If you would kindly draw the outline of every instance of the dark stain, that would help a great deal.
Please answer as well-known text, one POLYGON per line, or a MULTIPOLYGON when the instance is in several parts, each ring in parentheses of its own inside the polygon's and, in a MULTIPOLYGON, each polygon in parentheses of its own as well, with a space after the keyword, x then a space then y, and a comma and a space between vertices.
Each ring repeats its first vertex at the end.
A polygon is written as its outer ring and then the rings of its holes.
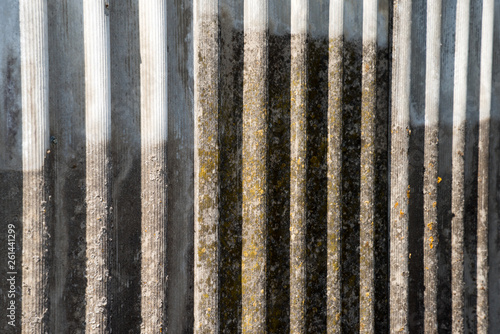
POLYGON ((242 300, 241 295, 242 219, 242 126, 243 92, 244 34, 233 27, 233 23, 229 15, 221 15, 220 62, 220 115, 219 119, 220 159, 219 171, 220 183, 220 225, 219 230, 220 252, 219 281, 220 292, 219 301, 220 333, 241 333, 242 300))
POLYGON ((408 212, 408 233, 409 237, 408 244, 408 251, 411 255, 408 261, 409 277, 408 325, 410 332, 421 331, 424 326, 424 254, 423 250, 424 220, 423 207, 424 199, 423 195, 424 167, 424 138, 425 130, 424 126, 425 110, 426 43, 426 2, 422 0, 412 2, 412 33, 410 105, 410 124, 408 157, 409 161, 408 169, 410 193, 408 212))
POLYGON ((306 286, 306 333, 326 333, 327 325, 327 296, 326 292, 327 268, 327 180, 328 114, 328 39, 308 37, 307 50, 307 143, 306 186, 306 286))
POLYGON ((361 134, 360 130, 361 122, 361 97, 362 89, 361 85, 362 71, 362 40, 344 41, 344 65, 343 96, 344 100, 342 122, 343 127, 342 142, 342 223, 342 265, 341 269, 342 275, 342 307, 343 311, 342 322, 342 332, 358 332, 360 319, 359 302, 359 262, 360 254, 359 250, 360 192, 360 174, 361 134))
MULTIPOLYGON (((16 316, 15 323, 16 327, 13 327, 7 323, 12 319, 7 318, 7 313, 0 318, 0 331, 7 334, 20 333, 21 327, 21 310, 22 264, 22 192, 23 176, 21 171, 10 171, 0 170, 0 188, 2 191, 0 194, 0 220, 4 233, 0 233, 0 254, 8 254, 9 249, 7 228, 9 224, 13 224, 16 238, 15 253, 15 266, 17 271, 15 288, 16 316)), ((9 295, 10 285, 7 279, 8 277, 6 268, 0 272, 0 289, 3 292, 0 297, 1 304, 6 308, 10 300, 9 295)), ((19 150, 16 154, 22 154, 19 150)), ((5 262, 4 269, 8 264, 5 262)))
POLYGON ((268 173, 268 199, 267 208, 268 212, 267 241, 267 278, 266 283, 267 331, 271 333, 285 333, 289 331, 290 316, 289 312, 290 298, 289 275, 290 215, 290 97, 291 45, 290 34, 278 35, 270 34, 268 42, 268 87, 269 91, 268 128, 268 161, 267 165, 268 173))
POLYGON ((168 61, 168 142, 167 146, 168 184, 167 263, 168 284, 167 289, 167 328, 169 333, 192 333, 194 324, 194 208, 194 134, 193 95, 194 87, 192 74, 193 64, 192 16, 193 0, 167 0, 167 7, 167 28, 168 38, 167 43, 168 61))
POLYGON ((21 145, 21 89, 19 54, 12 50, 6 50, 7 56, 6 66, 2 77, 3 81, 2 85, 3 89, 3 109, 6 116, 6 126, 7 133, 2 136, 4 136, 5 144, 4 149, 7 151, 4 153, 7 161, 21 161, 21 156, 19 152, 21 145))
POLYGON ((478 188, 478 153, 479 131, 479 102, 480 86, 481 42, 482 2, 472 2, 470 7, 468 77, 467 80, 467 99, 465 141, 465 149, 462 153, 465 168, 464 173, 464 275, 465 286, 464 288, 465 298, 465 316, 464 323, 466 333, 477 333, 477 244, 477 220, 478 188))
POLYGON ((112 205, 114 218, 110 233, 111 238, 110 251, 110 270, 111 274, 110 293, 109 327, 113 332, 124 333, 140 333, 141 315, 141 287, 140 283, 141 261, 141 145, 140 122, 140 51, 139 28, 139 0, 115 2, 112 7, 106 2, 106 9, 109 13, 110 19, 111 67, 111 133, 112 185, 112 205))

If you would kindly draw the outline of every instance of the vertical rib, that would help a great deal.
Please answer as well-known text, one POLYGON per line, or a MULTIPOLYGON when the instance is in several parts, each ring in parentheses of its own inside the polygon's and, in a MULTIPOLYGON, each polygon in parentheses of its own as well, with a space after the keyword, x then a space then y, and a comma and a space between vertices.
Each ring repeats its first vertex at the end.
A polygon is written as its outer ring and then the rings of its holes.
POLYGON ((194 251, 195 255, 194 328, 195 333, 218 333, 219 321, 218 300, 219 296, 218 277, 219 250, 218 244, 219 208, 219 158, 218 133, 219 105, 218 101, 219 93, 219 52, 218 29, 218 1, 212 0, 207 1, 198 0, 194 1, 194 48, 195 60, 194 64, 195 74, 194 80, 195 84, 195 164, 195 232, 194 251))
POLYGON ((409 162, 408 155, 409 144, 410 84, 411 38, 411 21, 412 5, 411 1, 394 0, 394 7, 392 77, 391 128, 390 200, 390 332, 408 332, 408 279, 409 275, 408 262, 408 215, 409 199, 407 195, 409 181, 408 166, 409 162))
POLYGON ((437 317, 437 280, 438 262, 437 255, 438 237, 437 214, 437 189, 438 167, 439 106, 440 90, 440 74, 441 16, 442 0, 437 0, 428 3, 427 12, 427 40, 425 96, 425 124, 424 155, 424 228, 424 240, 423 245, 424 255, 424 333, 437 333, 438 326, 437 317))
POLYGON ((244 0, 244 68, 243 91, 243 114, 242 175, 243 187, 242 214, 243 218, 242 229, 242 312, 243 322, 242 327, 243 333, 266 333, 266 263, 267 187, 267 136, 268 94, 267 90, 268 32, 268 9, 267 0, 244 0))
POLYGON ((22 90, 22 152, 23 174, 23 241, 22 272, 23 282, 22 293, 23 297, 22 306, 22 333, 47 333, 48 283, 48 276, 47 255, 49 238, 48 231, 48 208, 47 203, 49 199, 46 161, 49 145, 48 65, 47 18, 47 5, 45 0, 21 0, 20 5, 21 70, 22 90))
POLYGON ((341 243, 342 213, 342 179, 341 175, 342 167, 342 116, 343 100, 342 96, 343 84, 343 52, 344 42, 343 38, 344 22, 344 0, 331 0, 330 5, 329 41, 328 90, 328 152, 327 160, 328 166, 327 225, 328 234, 327 257, 327 333, 341 333, 341 315, 342 311, 341 300, 341 243))
POLYGON ((140 0, 139 9, 141 71, 141 195, 142 199, 141 238, 141 314, 142 318, 141 329, 142 333, 162 332, 166 325, 165 313, 166 277, 166 262, 167 184, 166 180, 167 170, 166 148, 167 134, 167 11, 165 0, 154 0, 150 1, 140 0))
POLYGON ((494 17, 494 0, 483 0, 483 6, 482 25, 481 48, 480 90, 479 121, 478 166, 478 206, 477 231, 477 332, 481 334, 486 334, 488 331, 488 311, 489 307, 488 298, 488 275, 489 271, 488 264, 488 200, 489 140, 491 105, 492 79, 493 45, 494 17))
POLYGON ((451 222, 452 254, 452 333, 464 333, 464 327, 464 213, 464 159, 466 120, 467 86, 468 57, 469 35, 469 9, 470 0, 464 0, 457 3, 455 46, 455 57, 453 111, 452 167, 452 220, 451 222))
POLYGON ((375 185, 375 132, 376 102, 377 98, 376 89, 376 67, 377 45, 377 0, 363 0, 363 36, 362 81, 361 128, 361 146, 360 169, 361 180, 360 199, 360 315, 360 333, 374 333, 374 309, 375 297, 374 282, 375 278, 374 271, 374 245, 375 185))
POLYGON ((85 1, 83 5, 84 29, 86 110, 85 116, 86 124, 86 190, 87 218, 86 222, 87 260, 86 268, 87 272, 86 303, 86 333, 108 333, 108 290, 109 272, 108 245, 110 222, 111 186, 110 151, 109 147, 111 130, 110 69, 109 17, 108 2, 104 0, 85 1))
POLYGON ((307 103, 307 43, 309 8, 308 0, 292 0, 291 7, 291 140, 291 144, 290 217, 290 333, 305 333, 306 270, 306 191, 307 125, 306 117, 307 103))

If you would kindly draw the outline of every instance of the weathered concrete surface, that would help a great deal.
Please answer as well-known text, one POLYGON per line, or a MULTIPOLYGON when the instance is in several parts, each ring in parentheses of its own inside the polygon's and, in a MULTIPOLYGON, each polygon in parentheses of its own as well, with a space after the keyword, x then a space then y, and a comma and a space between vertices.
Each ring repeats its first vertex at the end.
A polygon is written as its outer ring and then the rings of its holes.
POLYGON ((424 329, 426 333, 437 333, 438 329, 437 312, 437 271, 438 267, 437 258, 438 237, 437 214, 438 140, 440 65, 441 27, 442 1, 436 1, 428 5, 427 12, 427 32, 426 43, 427 47, 426 62, 425 132, 424 155, 424 183, 423 187, 424 197, 424 240, 423 244, 424 252, 424 306, 425 310, 424 321, 424 329))
POLYGON ((464 324, 464 209, 465 202, 464 199, 464 160, 466 123, 467 80, 469 41, 469 35, 470 1, 466 0, 457 4, 457 20, 456 27, 454 93, 453 108, 453 135, 452 158, 452 211, 453 217, 451 222, 452 234, 452 256, 451 260, 452 270, 452 331, 455 333, 463 333, 465 329, 464 324))
POLYGON ((362 72, 361 132, 360 175, 361 180, 360 187, 360 274, 360 328, 360 332, 371 333, 375 330, 375 264, 374 260, 375 224, 375 167, 376 111, 377 93, 376 89, 377 57, 377 1, 363 1, 363 39, 362 72))
POLYGON ((194 166, 195 170, 194 191, 195 199, 194 208, 195 214, 194 267, 195 286, 194 297, 194 333, 216 333, 219 329, 219 282, 218 278, 219 254, 219 158, 219 79, 219 36, 218 3, 214 1, 203 2, 195 0, 194 5, 194 71, 195 81, 194 100, 195 122, 195 155, 194 166))
POLYGON ((409 199, 407 194, 409 181, 408 172, 408 163, 410 107, 410 70, 409 66, 411 57, 411 36, 412 8, 410 2, 394 0, 394 16, 392 59, 391 137, 390 188, 390 317, 390 332, 408 332, 408 247, 408 215, 409 199))
POLYGON ((244 65, 243 121, 242 174, 243 190, 242 209, 243 222, 242 229, 242 329, 243 333, 266 333, 266 270, 267 210, 268 193, 267 180, 267 148, 268 96, 267 82, 268 60, 268 49, 267 0, 245 1, 244 14, 244 30, 245 34, 244 65))
POLYGON ((167 13, 166 0, 139 2, 140 51, 141 63, 141 204, 142 208, 141 231, 141 333, 148 333, 166 330, 165 298, 167 281, 166 268, 167 256, 166 252, 167 204, 167 165, 166 148, 168 131, 167 50, 167 13))
POLYGON ((306 273, 306 182, 307 144, 307 48, 309 5, 307 1, 292 1, 291 8, 292 12, 291 27, 291 117, 290 143, 291 151, 290 202, 290 333, 303 333, 305 329, 306 273))
POLYGON ((343 35, 344 1, 331 1, 329 10, 330 16, 329 32, 328 97, 328 138, 327 161, 328 167, 327 174, 328 180, 327 215, 327 231, 328 235, 327 246, 327 329, 329 333, 341 333, 342 300, 341 295, 341 256, 342 200, 342 152, 341 148, 342 136, 342 108, 343 102, 342 85, 344 65, 343 60, 343 35))

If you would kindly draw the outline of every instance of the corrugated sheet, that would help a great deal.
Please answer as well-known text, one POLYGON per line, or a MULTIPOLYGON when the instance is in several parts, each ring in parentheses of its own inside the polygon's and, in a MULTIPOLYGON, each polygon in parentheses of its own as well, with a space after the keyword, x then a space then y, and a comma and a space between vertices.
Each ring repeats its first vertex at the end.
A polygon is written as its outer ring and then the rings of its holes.
POLYGON ((0 213, 1 299, 0 331, 7 333, 341 333, 425 332, 496 333, 500 327, 500 148, 500 0, 244 0, 90 0, 0 0, 0 213))

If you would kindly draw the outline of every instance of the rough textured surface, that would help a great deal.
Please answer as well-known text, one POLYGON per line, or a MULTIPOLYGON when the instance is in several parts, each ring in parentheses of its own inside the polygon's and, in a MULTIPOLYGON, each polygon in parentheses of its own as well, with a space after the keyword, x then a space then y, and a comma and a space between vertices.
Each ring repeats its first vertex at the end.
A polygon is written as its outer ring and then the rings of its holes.
MULTIPOLYGON (((259 315, 259 321, 247 324, 247 332, 389 332, 396 315, 403 325, 395 329, 411 332, 452 332, 454 314, 462 314, 464 332, 494 333, 499 324, 499 294, 498 191, 498 98, 499 82, 498 67, 486 68, 488 54, 492 52, 495 65, 499 53, 485 50, 488 38, 493 38, 493 50, 499 49, 499 24, 482 18, 500 11, 499 0, 469 2, 468 43, 456 36, 459 1, 442 0, 442 17, 431 11, 440 2, 379 0, 375 25, 373 2, 360 0, 304 1, 279 0, 256 3, 227 0, 206 2, 215 18, 207 27, 210 54, 205 63, 210 71, 194 71, 201 52, 195 52, 193 1, 177 0, 157 1, 166 5, 166 43, 148 43, 154 47, 167 45, 164 69, 140 75, 163 52, 141 50, 148 38, 142 37, 140 23, 161 26, 152 20, 140 20, 139 0, 101 2, 99 9, 109 21, 109 50, 109 68, 85 75, 83 4, 80 0, 47 0, 48 34, 48 101, 48 121, 32 123, 43 130, 44 149, 27 143, 36 139, 22 123, 19 2, 2 0, 0 5, 3 33, 0 38, 0 216, 5 233, 0 234, 0 254, 9 253, 8 226, 13 223, 16 233, 16 268, 22 268, 22 252, 32 252, 36 243, 22 235, 23 225, 42 228, 45 290, 35 297, 47 306, 39 323, 48 332, 83 333, 93 320, 85 315, 86 306, 99 294, 107 295, 106 304, 96 305, 106 316, 96 330, 124 333, 159 331, 173 333, 209 332, 240 333, 245 330, 244 303, 259 315), (195 196, 194 156, 201 144, 195 144, 194 93, 202 91, 211 102, 202 118, 211 124, 202 136, 211 153, 204 156, 209 168, 205 180, 210 197, 195 196), (195 203, 211 202, 210 224, 218 229, 196 235, 198 241, 207 236, 213 247, 211 255, 204 258, 210 266, 210 287, 196 283, 201 273, 193 263, 199 247, 194 248, 195 203), (465 100, 462 184, 454 182, 453 117, 460 114, 453 101, 460 97, 465 100), (452 310, 452 253, 463 252, 463 308, 452 310), (452 228, 457 221, 451 206, 463 186, 463 246, 452 251, 452 228), (259 270, 249 271, 244 226, 258 232, 259 270), (40 153, 23 165, 29 166, 43 156, 45 168, 23 172, 21 139, 25 134, 25 148, 40 153), (106 124, 84 114, 95 97, 112 105, 99 119, 111 119, 106 124), (244 132, 244 112, 252 109, 262 133, 257 146, 247 139, 258 136, 254 124, 244 132), (245 45, 245 32, 266 34, 257 44, 265 47, 265 55, 245 45), (152 91, 141 94, 141 87, 153 87, 152 81, 163 85, 154 104, 146 102, 152 91), (264 157, 251 163, 261 168, 245 179, 243 166, 251 161, 250 151, 264 157), (257 189, 258 211, 249 207, 243 189, 257 189), (110 89, 103 85, 86 99, 84 90, 109 75, 110 89), (94 290, 101 268, 109 273, 106 289, 94 290), (194 290, 210 295, 210 306, 195 305, 194 290), (244 287, 249 277, 259 283, 249 291, 261 304, 249 302, 244 287), (107 234, 107 257, 92 239, 107 234), (44 213, 31 202, 41 196, 48 197, 44 213), (259 58, 268 64, 260 77, 254 75, 259 58), (248 105, 248 95, 261 92, 258 105, 248 105), (206 324, 196 329, 196 313, 206 316, 206 324), (469 55, 456 58, 456 51, 466 45, 469 55), (410 38, 402 36, 398 23, 404 23, 410 38), (486 98, 491 97, 490 118, 486 117, 486 98), (394 132, 400 114, 406 126, 394 132), (99 210, 106 219, 100 222, 92 215, 99 210), (408 284, 398 294, 396 282, 408 284), (103 199, 86 199, 97 191, 103 199), (86 252, 101 259, 87 261, 86 252), (393 238, 395 228, 405 239, 393 238), (391 201, 396 190, 402 201, 391 201), (466 76, 454 69, 467 67, 466 76), (405 49, 412 54, 398 60, 405 49), (397 93, 406 86, 408 95, 397 93)), ((18 271, 13 295, 17 305, 16 328, 8 324, 8 317, 0 317, 0 332, 21 333, 21 301, 24 276, 18 271)), ((0 301, 2 308, 11 300, 7 271, 0 271, 0 301)), ((151 29, 157 36, 164 29, 151 29)), ((164 12, 155 9, 152 18, 164 12)))
POLYGON ((166 270, 167 186, 167 162, 166 155, 167 121, 168 110, 167 105, 167 56, 166 33, 166 7, 164 2, 160 1, 139 6, 139 14, 141 49, 141 179, 142 218, 141 227, 141 332, 146 333, 166 330, 165 300, 167 280, 166 270))
POLYGON ((437 312, 437 288, 438 280, 437 273, 438 267, 437 250, 439 243, 438 235, 437 204, 438 199, 437 195, 438 159, 438 137, 440 66, 441 26, 441 16, 442 4, 440 0, 428 5, 427 18, 427 43, 426 68, 425 126, 424 161, 424 182, 423 186, 424 198, 424 240, 423 244, 424 252, 424 301, 425 305, 424 328, 426 333, 437 333, 438 329, 437 312))
POLYGON ((243 333, 264 333, 266 329, 266 255, 267 191, 267 132, 268 109, 267 74, 267 32, 245 32, 244 92, 243 97, 243 155, 242 167, 243 197, 242 258, 242 301, 243 333))
POLYGON ((374 249, 375 239, 375 162, 376 118, 377 94, 376 88, 377 58, 377 1, 363 2, 363 38, 362 83, 361 122, 361 139, 360 172, 361 183, 360 196, 360 273, 364 273, 360 277, 360 332, 367 333, 373 333, 375 325, 375 263, 374 259, 375 255, 374 249))
POLYGON ((342 106, 343 102, 342 95, 343 65, 343 18, 344 14, 343 1, 332 1, 330 5, 331 16, 336 15, 336 20, 332 20, 329 35, 328 94, 328 143, 327 160, 328 166, 327 231, 328 235, 327 246, 327 330, 331 333, 341 333, 341 326, 342 301, 341 294, 341 239, 342 217, 341 195, 342 187, 342 153, 341 149, 342 135, 342 106))
POLYGON ((141 332, 145 333, 166 331, 165 299, 167 282, 166 267, 167 257, 166 253, 167 203, 167 167, 166 146, 168 131, 167 50, 167 10, 165 1, 157 1, 139 4, 139 12, 141 61, 141 204, 142 208, 141 231, 141 332))
POLYGON ((455 66, 453 110, 453 134, 452 157, 452 200, 451 204, 452 216, 451 226, 452 250, 451 258, 452 274, 452 331, 455 333, 463 333, 465 329, 464 318, 464 249, 464 208, 465 204, 464 195, 464 172, 465 164, 464 160, 466 125, 467 75, 468 48, 469 42, 469 20, 470 12, 469 5, 470 1, 467 0, 457 4, 457 13, 455 55, 455 66))
POLYGON ((375 134, 376 128, 375 124, 376 112, 376 54, 377 46, 372 42, 369 41, 363 44, 363 62, 361 125, 361 152, 360 163, 361 167, 360 216, 360 270, 363 274, 360 279, 360 332, 373 333, 375 323, 374 322, 374 284, 375 280, 374 269, 374 240, 375 224, 374 220, 375 210, 375 134))
POLYGON ((195 74, 195 158, 194 162, 195 174, 195 258, 194 333, 217 333, 219 328, 219 284, 218 280, 219 248, 219 138, 218 134, 219 126, 219 86, 218 77, 219 73, 218 16, 218 10, 215 2, 205 2, 195 2, 194 30, 195 74))
MULTIPOLYGON (((306 180, 307 146, 307 121, 306 117, 307 103, 307 32, 296 32, 291 35, 291 120, 290 142, 291 150, 290 204, 290 333, 303 333, 305 329, 306 271, 306 180)), ((301 11, 305 12, 306 19, 303 19, 307 25, 308 4, 293 3, 292 14, 301 11)), ((292 30, 297 28, 303 22, 297 18, 292 24, 292 30)))
MULTIPOLYGON (((22 232, 24 241, 22 255, 22 273, 23 277, 22 288, 22 332, 27 333, 33 332, 42 333, 48 333, 48 305, 49 262, 50 220, 51 211, 50 201, 52 192, 50 188, 49 172, 51 171, 49 141, 48 74, 48 48, 47 5, 44 0, 37 1, 21 1, 19 10, 20 28, 21 62, 22 114, 22 125, 23 129, 22 138, 23 194, 22 201, 23 205, 22 214, 23 219, 22 232)), ((14 262, 8 262, 8 271, 17 272, 14 262)))
POLYGON ((394 21, 392 59, 392 86, 391 125, 390 200, 390 326, 390 332, 408 332, 408 261, 409 257, 408 250, 408 208, 410 200, 407 195, 409 179, 408 174, 409 125, 410 117, 409 103, 410 83, 410 73, 409 68, 411 53, 411 2, 394 0, 394 21))
POLYGON ((489 157, 491 106, 492 82, 494 19, 494 1, 491 0, 483 2, 482 18, 481 49, 481 56, 479 103, 478 166, 478 187, 477 222, 477 323, 477 333, 488 333, 489 325, 489 313, 488 282, 489 274, 488 253, 489 255, 488 243, 489 225, 488 227, 489 197, 489 186, 488 182, 489 172, 489 157))
POLYGON ((291 81, 292 85, 291 108, 291 125, 290 138, 291 154, 290 199, 290 268, 291 272, 290 279, 290 333, 300 333, 304 332, 305 321, 304 310, 306 295, 306 219, 306 173, 307 151, 307 126, 306 113, 307 109, 306 94, 307 83, 306 70, 306 34, 292 35, 292 72, 291 81))
POLYGON ((110 62, 109 17, 108 3, 102 0, 97 2, 85 2, 83 8, 85 65, 85 86, 86 110, 85 114, 86 144, 86 272, 87 283, 86 288, 85 333, 109 333, 109 303, 110 299, 109 290, 110 272, 109 241, 112 222, 111 173, 111 152, 110 148, 111 126, 110 62))
POLYGON ((111 224, 111 209, 110 205, 111 199, 109 186, 110 178, 110 169, 109 144, 87 144, 86 168, 87 172, 86 185, 86 204, 87 211, 86 238, 87 242, 86 253, 87 260, 86 265, 86 275, 87 279, 86 292, 86 327, 85 332, 96 333, 105 333, 109 332, 108 321, 109 258, 109 228, 111 224))
POLYGON ((23 173, 23 232, 24 240, 31 240, 27 243, 23 243, 23 257, 22 261, 23 275, 23 308, 22 319, 23 325, 21 330, 25 333, 48 333, 48 261, 49 239, 48 218, 50 214, 50 209, 48 201, 49 193, 47 171, 42 169, 41 171, 31 171, 23 173), (32 203, 41 203, 41 206, 33 206, 32 203))

